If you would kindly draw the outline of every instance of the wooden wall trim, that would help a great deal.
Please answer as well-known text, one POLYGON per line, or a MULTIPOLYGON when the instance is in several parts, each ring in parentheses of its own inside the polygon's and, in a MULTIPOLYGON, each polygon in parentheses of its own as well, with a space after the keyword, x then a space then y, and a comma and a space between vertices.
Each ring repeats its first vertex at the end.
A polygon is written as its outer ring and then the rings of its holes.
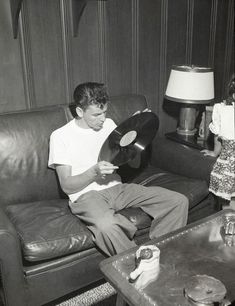
POLYGON ((132 92, 134 93, 138 93, 139 89, 139 0, 132 0, 132 92))
POLYGON ((216 33, 217 18, 218 10, 218 0, 212 0, 211 15, 210 26, 210 30, 209 47, 208 62, 208 66, 213 68, 214 66, 214 57, 215 51, 216 33))
POLYGON ((234 0, 227 0, 229 1, 228 6, 228 17, 227 22, 226 41, 224 57, 224 63, 223 82, 223 91, 225 94, 225 90, 230 77, 230 70, 231 72, 230 66, 232 63, 232 52, 233 48, 234 32, 234 0), (233 33, 233 35, 230 34, 233 33))
POLYGON ((13 35, 14 39, 16 39, 18 34, 19 18, 20 10, 21 12, 22 2, 24 0, 10 0, 10 4, 11 10, 12 21, 13 35))
POLYGON ((65 93, 67 102, 69 103, 73 101, 73 84, 72 59, 71 44, 72 44, 71 40, 72 38, 71 31, 71 27, 69 27, 71 18, 71 10, 70 10, 68 5, 68 1, 64 0, 60 0, 60 9, 61 21, 62 41, 63 53, 64 69, 64 73, 65 93))
POLYGON ((158 95, 157 109, 157 113, 159 113, 165 93, 167 72, 167 63, 166 65, 167 59, 167 34, 168 14, 168 0, 162 0, 161 3, 161 21, 160 42, 160 47, 159 68, 159 76, 158 81, 159 83, 157 87, 159 88, 158 95))
POLYGON ((73 36, 76 37, 77 37, 78 33, 78 29, 81 17, 82 17, 84 10, 87 4, 87 0, 70 0, 71 10, 71 16, 72 26, 73 36))
POLYGON ((194 0, 188 0, 187 3, 187 24, 186 37, 186 41, 185 60, 185 64, 189 65, 192 64, 192 56, 193 38, 193 26, 194 8, 194 0))
MULTIPOLYGON (((87 1, 87 6, 79 26, 80 30, 77 37, 73 38, 73 29, 71 3, 79 0, 59 0, 55 1, 23 0, 21 12, 19 16, 19 34, 17 39, 12 38, 12 29, 10 0, 0 2, 1 31, 0 42, 3 46, 0 51, 3 69, 2 100, 10 105, 1 105, 1 110, 14 111, 21 108, 28 109, 45 105, 65 102, 69 103, 72 99, 73 90, 76 83, 88 80, 95 80, 104 82, 109 85, 110 94, 115 94, 131 92, 145 94, 149 101, 151 107, 159 116, 162 120, 160 134, 174 126, 176 120, 178 108, 168 110, 163 104, 168 74, 172 64, 201 64, 211 66, 215 71, 215 78, 216 100, 223 99, 224 88, 233 69, 232 65, 234 48, 233 39, 234 0, 150 0, 146 1, 136 0, 93 1, 81 0, 83 3, 87 1), (53 79, 56 75, 54 87, 48 87, 47 80, 53 79), (12 81, 17 85, 13 92, 9 85, 12 81)), ((12 4, 19 1, 12 0, 12 4)))
POLYGON ((99 34, 98 32, 99 38, 99 53, 100 79, 103 83, 107 84, 107 66, 108 60, 107 56, 106 35, 106 30, 107 26, 106 21, 106 3, 103 1, 99 1, 98 4, 98 24, 99 34))
POLYGON ((19 22, 20 29, 19 33, 20 47, 22 67, 23 75, 24 89, 26 101, 26 108, 30 109, 37 106, 36 105, 35 88, 34 79, 33 66, 32 61, 31 42, 29 30, 30 27, 28 23, 28 11, 26 1, 24 1, 22 5, 20 17, 19 22))

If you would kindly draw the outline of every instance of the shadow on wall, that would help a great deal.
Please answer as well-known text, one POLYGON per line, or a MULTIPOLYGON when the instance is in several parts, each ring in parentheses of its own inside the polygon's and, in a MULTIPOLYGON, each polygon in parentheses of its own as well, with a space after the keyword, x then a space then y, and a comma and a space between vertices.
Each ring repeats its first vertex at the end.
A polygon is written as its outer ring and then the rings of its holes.
POLYGON ((177 119, 179 118, 180 110, 180 104, 172 101, 170 101, 164 98, 163 103, 163 110, 169 115, 177 119))

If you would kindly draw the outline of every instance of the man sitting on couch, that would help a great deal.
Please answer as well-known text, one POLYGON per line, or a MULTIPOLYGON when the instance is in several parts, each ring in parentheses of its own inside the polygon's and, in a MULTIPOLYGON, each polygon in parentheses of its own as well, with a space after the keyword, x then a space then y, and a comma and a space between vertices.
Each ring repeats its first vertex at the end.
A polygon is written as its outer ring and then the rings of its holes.
POLYGON ((106 161, 97 162, 100 150, 104 142, 116 126, 114 122, 106 116, 109 99, 104 84, 88 82, 78 85, 74 92, 74 101, 76 108, 76 117, 65 125, 53 132, 50 139, 49 167, 56 169, 62 189, 69 197, 69 203, 72 213, 82 219, 93 234, 96 245, 108 255, 113 255, 135 246, 133 237, 137 229, 128 219, 117 212, 127 207, 140 207, 153 218, 150 230, 150 238, 157 237, 186 225, 188 213, 188 199, 182 194, 159 187, 146 187, 136 184, 123 184, 116 171, 118 167, 106 161))

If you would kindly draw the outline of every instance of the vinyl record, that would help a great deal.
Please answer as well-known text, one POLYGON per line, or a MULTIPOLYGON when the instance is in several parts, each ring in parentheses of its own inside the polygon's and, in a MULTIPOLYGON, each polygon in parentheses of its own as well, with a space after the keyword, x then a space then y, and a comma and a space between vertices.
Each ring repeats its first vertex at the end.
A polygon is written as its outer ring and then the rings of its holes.
POLYGON ((107 161, 117 166, 122 165, 134 159, 137 153, 141 153, 151 142, 155 136, 158 129, 159 123, 158 117, 154 113, 150 112, 142 112, 129 118, 120 124, 109 136, 104 143, 100 151, 98 161, 107 161))

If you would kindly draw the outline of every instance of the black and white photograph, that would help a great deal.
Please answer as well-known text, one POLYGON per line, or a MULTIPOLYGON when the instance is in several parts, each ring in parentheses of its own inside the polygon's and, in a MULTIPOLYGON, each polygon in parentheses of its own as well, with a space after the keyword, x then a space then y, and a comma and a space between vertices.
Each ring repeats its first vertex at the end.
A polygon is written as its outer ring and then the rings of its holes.
POLYGON ((0 0, 0 306, 235 306, 235 95, 234 0, 0 0))

